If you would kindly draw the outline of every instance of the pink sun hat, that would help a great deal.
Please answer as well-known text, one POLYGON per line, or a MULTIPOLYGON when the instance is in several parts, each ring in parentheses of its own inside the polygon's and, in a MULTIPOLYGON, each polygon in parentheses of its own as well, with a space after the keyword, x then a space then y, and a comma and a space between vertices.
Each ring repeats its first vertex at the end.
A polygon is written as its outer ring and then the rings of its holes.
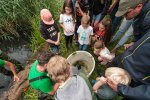
POLYGON ((47 9, 42 9, 40 12, 41 20, 46 24, 53 24, 54 22, 51 12, 47 9))

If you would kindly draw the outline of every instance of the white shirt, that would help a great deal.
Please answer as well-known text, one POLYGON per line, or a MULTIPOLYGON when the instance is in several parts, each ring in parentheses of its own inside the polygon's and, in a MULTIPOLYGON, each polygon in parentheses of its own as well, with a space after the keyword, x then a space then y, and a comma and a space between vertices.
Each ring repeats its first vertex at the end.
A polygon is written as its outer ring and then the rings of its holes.
POLYGON ((81 45, 86 44, 86 45, 89 44, 90 41, 88 40, 91 38, 89 38, 92 34, 93 36, 93 28, 90 26, 86 28, 86 29, 81 26, 83 25, 80 25, 77 31, 77 33, 78 33, 80 37, 79 36, 79 40, 78 40, 81 45))
POLYGON ((73 29, 74 28, 73 23, 73 19, 72 15, 60 14, 60 16, 59 23, 64 25, 64 27, 68 29, 70 32, 67 33, 64 29, 64 34, 67 36, 73 35, 75 33, 71 32, 73 29))
POLYGON ((108 60, 112 60, 114 57, 115 56, 111 54, 109 50, 105 47, 105 48, 100 51, 99 55, 102 57, 104 57, 108 59, 108 60))

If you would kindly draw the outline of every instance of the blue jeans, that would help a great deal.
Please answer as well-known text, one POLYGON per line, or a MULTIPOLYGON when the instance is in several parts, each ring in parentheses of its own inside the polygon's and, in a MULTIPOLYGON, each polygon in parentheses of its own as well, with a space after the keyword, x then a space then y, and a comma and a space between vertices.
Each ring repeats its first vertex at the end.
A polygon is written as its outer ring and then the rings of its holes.
POLYGON ((96 15, 93 14, 92 23, 94 26, 98 24, 101 18, 102 13, 100 13, 96 15))
POLYGON ((123 36, 115 47, 115 48, 119 48, 120 46, 124 45, 125 42, 129 40, 128 39, 132 36, 133 36, 133 28, 131 24, 129 28, 123 36))
POLYGON ((106 99, 104 100, 108 99, 106 100, 111 99, 117 95, 117 93, 112 90, 107 84, 103 84, 97 91, 98 98, 101 99, 106 99))
POLYGON ((116 29, 117 29, 118 25, 120 25, 121 19, 122 21, 122 16, 120 17, 115 17, 114 21, 112 23, 112 34, 114 34, 116 29))
POLYGON ((88 45, 84 44, 82 45, 80 44, 79 50, 84 51, 86 50, 88 45))
POLYGON ((59 53, 59 48, 61 47, 57 46, 49 46, 51 47, 50 50, 52 53, 57 54, 59 53))
POLYGON ((129 20, 127 20, 124 18, 122 22, 120 27, 119 28, 119 29, 115 35, 113 36, 112 41, 115 41, 116 40, 124 34, 129 28, 132 24, 133 23, 133 19, 129 20))

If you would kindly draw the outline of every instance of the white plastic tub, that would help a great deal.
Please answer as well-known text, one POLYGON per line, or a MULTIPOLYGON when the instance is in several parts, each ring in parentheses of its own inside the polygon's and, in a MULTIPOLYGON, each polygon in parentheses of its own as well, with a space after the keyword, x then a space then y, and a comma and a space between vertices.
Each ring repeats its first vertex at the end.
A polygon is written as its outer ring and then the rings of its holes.
POLYGON ((87 76, 88 77, 91 75, 95 67, 95 60, 93 56, 89 53, 85 51, 77 51, 69 55, 67 59, 69 63, 73 66, 74 66, 74 65, 77 61, 81 61, 82 62, 86 65, 86 72, 84 66, 83 69, 79 71, 82 71, 83 70, 87 76))

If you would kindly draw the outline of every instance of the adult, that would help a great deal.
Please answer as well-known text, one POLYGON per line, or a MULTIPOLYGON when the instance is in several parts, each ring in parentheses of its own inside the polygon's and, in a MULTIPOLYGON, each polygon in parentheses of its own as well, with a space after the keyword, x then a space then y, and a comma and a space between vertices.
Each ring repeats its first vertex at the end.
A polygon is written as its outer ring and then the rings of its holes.
MULTIPOLYGON (((51 95, 52 95, 56 92, 56 88, 54 87, 53 89, 53 85, 51 80, 50 77, 47 76, 47 74, 46 70, 47 64, 49 60, 49 59, 54 55, 48 52, 43 52, 39 54, 38 55, 38 56, 37 60, 33 63, 29 72, 29 76, 28 77, 30 86, 35 89, 38 90, 43 91, 41 92, 47 93, 51 95)), ((55 87, 57 85, 56 83, 55 87)))
POLYGON ((138 0, 136 1, 134 0, 133 2, 135 1, 134 5, 133 3, 132 5, 131 0, 130 2, 127 0, 123 1, 120 1, 119 9, 117 13, 116 12, 116 16, 121 16, 125 15, 123 16, 128 20, 135 18, 133 24, 133 28, 134 38, 133 42, 128 45, 126 45, 126 49, 127 48, 131 46, 143 36, 145 35, 150 28, 150 5, 149 0, 138 0), (127 2, 127 4, 123 4, 125 3, 127 2))
POLYGON ((117 92, 125 98, 131 100, 150 100, 150 71, 149 69, 150 65, 149 60, 150 62, 150 54, 149 52, 150 48, 149 43, 150 45, 150 0, 145 1, 143 0, 121 0, 119 5, 119 9, 117 13, 117 16, 121 16, 123 15, 127 18, 125 19, 130 19, 134 18, 135 20, 133 26, 134 33, 135 37, 137 40, 134 44, 134 45, 130 47, 121 55, 112 61, 110 65, 110 63, 106 66, 116 66, 124 68, 130 74, 132 79, 132 83, 128 87, 127 85, 119 84, 110 79, 108 79, 108 82, 107 82, 112 89, 117 92))
POLYGON ((14 65, 14 64, 8 61, 0 59, 0 68, 5 67, 9 67, 12 72, 14 76, 14 81, 19 81, 19 79, 16 72, 14 65))

